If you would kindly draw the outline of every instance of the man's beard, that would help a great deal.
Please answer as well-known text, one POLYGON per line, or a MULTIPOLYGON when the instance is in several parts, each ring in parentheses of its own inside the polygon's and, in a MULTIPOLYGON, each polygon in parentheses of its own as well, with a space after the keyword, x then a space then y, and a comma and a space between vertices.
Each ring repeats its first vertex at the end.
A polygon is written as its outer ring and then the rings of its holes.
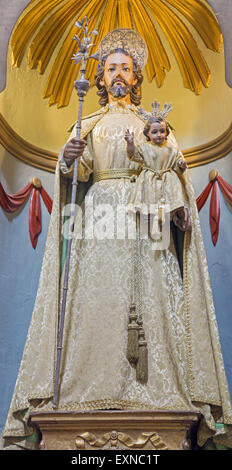
POLYGON ((120 78, 121 79, 116 79, 112 80, 111 84, 108 88, 107 86, 107 92, 111 94, 113 97, 118 98, 122 98, 126 96, 130 93, 132 86, 128 84, 125 80, 120 78), (116 83, 120 81, 121 82, 116 85, 113 85, 116 83))

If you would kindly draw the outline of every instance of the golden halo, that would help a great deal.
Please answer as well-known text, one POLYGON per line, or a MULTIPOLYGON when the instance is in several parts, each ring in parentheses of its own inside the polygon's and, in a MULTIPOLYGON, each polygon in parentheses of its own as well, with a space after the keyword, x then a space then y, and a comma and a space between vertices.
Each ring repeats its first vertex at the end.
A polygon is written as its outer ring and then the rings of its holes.
POLYGON ((128 28, 120 28, 109 32, 102 40, 98 48, 99 60, 103 58, 108 55, 117 48, 123 49, 127 53, 134 59, 141 69, 145 67, 147 60, 148 56, 148 52, 146 44, 142 37, 135 31, 128 28))

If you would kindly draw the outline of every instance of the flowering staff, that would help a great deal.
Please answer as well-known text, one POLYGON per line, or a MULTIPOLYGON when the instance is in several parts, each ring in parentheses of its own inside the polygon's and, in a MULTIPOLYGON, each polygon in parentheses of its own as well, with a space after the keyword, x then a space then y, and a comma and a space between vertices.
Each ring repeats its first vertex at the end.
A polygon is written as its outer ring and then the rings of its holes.
MULTIPOLYGON (((65 271, 63 289, 63 293, 61 311, 59 325, 57 351, 56 369, 53 402, 53 409, 57 408, 59 381, 61 358, 63 335, 64 324, 68 283, 69 269, 71 249, 72 239, 72 235, 74 228, 74 219, 78 168, 78 158, 76 158, 74 164, 72 186, 72 191, 70 213, 69 231, 65 267, 65 271)), ((82 30, 83 37, 82 42, 76 34, 73 39, 77 41, 79 48, 78 53, 73 55, 72 60, 74 60, 76 64, 82 61, 81 68, 81 74, 80 79, 75 81, 74 85, 77 91, 79 99, 79 103, 76 138, 80 138, 81 124, 83 104, 84 98, 90 87, 90 82, 85 78, 86 68, 86 63, 89 58, 96 58, 95 53, 92 56, 88 55, 90 48, 94 45, 93 41, 93 37, 99 33, 94 29, 90 34, 88 31, 88 27, 89 21, 87 16, 74 24, 78 29, 82 30)))

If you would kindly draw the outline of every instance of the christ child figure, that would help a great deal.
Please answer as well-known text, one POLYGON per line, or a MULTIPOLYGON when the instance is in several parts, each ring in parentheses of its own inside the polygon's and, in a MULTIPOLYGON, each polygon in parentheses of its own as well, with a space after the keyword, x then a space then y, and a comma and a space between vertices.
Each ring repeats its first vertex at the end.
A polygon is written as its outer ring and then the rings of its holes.
MULTIPOLYGON (((136 211, 146 214, 151 214, 154 209, 163 206, 170 212, 170 216, 176 224, 182 230, 191 229, 191 224, 186 212, 187 201, 184 186, 184 181, 182 176, 188 166, 174 139, 171 139, 169 127, 167 122, 161 113, 158 115, 152 115, 146 122, 143 133, 146 138, 138 147, 135 143, 134 134, 127 129, 125 137, 127 148, 127 154, 129 159, 138 163, 141 167, 141 171, 136 180, 131 194, 130 205, 136 211)), ((165 106, 164 113, 167 112, 165 106)))

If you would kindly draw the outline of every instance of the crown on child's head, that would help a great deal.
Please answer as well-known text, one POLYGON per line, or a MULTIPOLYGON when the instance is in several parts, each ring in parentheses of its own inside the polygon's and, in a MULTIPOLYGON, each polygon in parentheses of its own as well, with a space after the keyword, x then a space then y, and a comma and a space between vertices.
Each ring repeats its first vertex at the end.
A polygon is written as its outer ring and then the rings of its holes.
POLYGON ((162 110, 160 110, 160 103, 156 102, 158 101, 156 99, 155 102, 151 104, 152 110, 152 112, 151 113, 147 113, 144 108, 138 108, 138 114, 139 114, 146 120, 148 120, 152 118, 161 118, 165 120, 167 116, 169 113, 173 108, 171 103, 165 103, 165 104, 162 110))
POLYGON ((157 118, 155 117, 160 117, 164 119, 166 119, 166 118, 169 113, 173 108, 171 103, 165 103, 163 108, 164 109, 160 111, 160 103, 158 103, 155 99, 155 102, 151 104, 151 106, 153 110, 151 113, 151 116, 157 118))

